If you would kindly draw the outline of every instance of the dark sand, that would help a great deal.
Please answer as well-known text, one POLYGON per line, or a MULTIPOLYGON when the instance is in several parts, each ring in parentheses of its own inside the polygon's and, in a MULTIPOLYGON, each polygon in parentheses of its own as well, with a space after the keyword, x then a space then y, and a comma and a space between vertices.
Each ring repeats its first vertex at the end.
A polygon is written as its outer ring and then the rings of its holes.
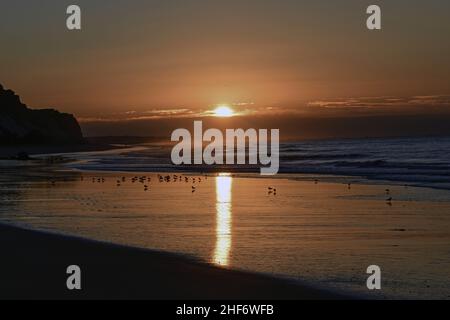
POLYGON ((201 263, 185 257, 164 253, 92 241, 83 239, 28 230, 0 224, 0 299, 342 299, 346 297, 337 294, 262 275, 223 269, 201 263), (82 270, 82 291, 70 291, 66 289, 66 268, 71 264, 79 265, 82 270))

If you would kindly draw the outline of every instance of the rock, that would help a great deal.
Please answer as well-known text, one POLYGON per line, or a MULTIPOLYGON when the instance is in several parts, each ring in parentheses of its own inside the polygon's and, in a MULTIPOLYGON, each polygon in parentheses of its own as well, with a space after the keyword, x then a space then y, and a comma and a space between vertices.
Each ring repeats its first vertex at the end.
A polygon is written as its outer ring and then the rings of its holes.
POLYGON ((84 142, 80 126, 78 122, 72 114, 61 113, 54 109, 32 110, 22 103, 19 96, 12 90, 6 90, 0 84, 0 144, 16 144, 20 143, 35 144, 42 144, 57 143, 61 144, 82 143, 84 142))

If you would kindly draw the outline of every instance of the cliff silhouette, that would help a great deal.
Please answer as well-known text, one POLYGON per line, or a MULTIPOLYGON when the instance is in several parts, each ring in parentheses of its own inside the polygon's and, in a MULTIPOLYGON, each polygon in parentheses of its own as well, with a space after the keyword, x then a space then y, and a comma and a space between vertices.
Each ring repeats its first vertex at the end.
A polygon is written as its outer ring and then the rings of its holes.
POLYGON ((48 144, 52 143, 62 144, 83 143, 84 141, 79 123, 73 115, 65 113, 52 109, 33 110, 28 108, 12 90, 6 90, 0 83, 0 144, 48 144))

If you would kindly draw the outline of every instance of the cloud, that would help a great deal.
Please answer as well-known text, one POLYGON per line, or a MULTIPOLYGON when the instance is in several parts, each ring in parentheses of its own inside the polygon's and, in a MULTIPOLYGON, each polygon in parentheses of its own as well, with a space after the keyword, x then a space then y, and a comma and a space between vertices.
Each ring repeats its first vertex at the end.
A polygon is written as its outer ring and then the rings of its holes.
MULTIPOLYGON (((174 108, 158 108, 141 111, 131 110, 123 112, 110 114, 106 114, 94 117, 78 117, 79 122, 113 122, 126 121, 143 120, 162 119, 169 118, 167 119, 184 118, 207 117, 215 115, 213 110, 217 107, 217 105, 213 105, 205 109, 192 109, 180 107, 174 108)), ((234 110, 236 116, 241 116, 253 114, 257 112, 257 110, 248 108, 254 105, 252 102, 240 102, 229 104, 234 110)))
POLYGON ((142 111, 137 111, 133 110, 117 113, 106 115, 102 115, 95 117, 80 117, 77 119, 81 122, 114 122, 125 121, 142 120, 146 120, 166 118, 177 118, 190 117, 195 116, 196 112, 193 110, 185 108, 168 108, 166 109, 153 109, 142 111))
POLYGON ((329 100, 320 100, 310 102, 306 105, 310 107, 333 108, 369 108, 402 107, 431 106, 435 106, 450 107, 450 96, 446 95, 428 95, 426 96, 398 97, 380 96, 382 97, 367 97, 349 98, 329 100))
MULTIPOLYGON (((301 116, 334 116, 345 117, 379 115, 404 115, 425 114, 434 115, 443 113, 450 114, 450 95, 421 95, 423 96, 399 97, 389 96, 367 97, 346 98, 327 100, 319 100, 288 106, 281 106, 277 105, 267 106, 259 106, 252 102, 242 102, 229 104, 235 111, 235 116, 282 116, 286 115, 301 116)), ((78 120, 85 123, 100 122, 113 122, 147 120, 170 119, 201 118, 215 116, 213 111, 218 105, 212 105, 205 108, 196 108, 196 109, 181 107, 157 108, 141 111, 131 110, 123 112, 110 114, 106 114, 94 117, 79 117, 78 120)))

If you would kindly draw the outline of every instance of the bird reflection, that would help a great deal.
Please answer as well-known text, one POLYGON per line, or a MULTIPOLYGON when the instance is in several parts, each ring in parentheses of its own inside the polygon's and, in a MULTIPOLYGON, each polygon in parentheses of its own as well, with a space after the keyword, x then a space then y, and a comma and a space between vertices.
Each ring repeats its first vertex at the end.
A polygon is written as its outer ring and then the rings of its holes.
POLYGON ((229 258, 231 247, 231 242, 232 206, 232 177, 228 174, 221 174, 216 177, 216 244, 213 259, 214 263, 220 265, 225 266, 229 266, 229 258))

